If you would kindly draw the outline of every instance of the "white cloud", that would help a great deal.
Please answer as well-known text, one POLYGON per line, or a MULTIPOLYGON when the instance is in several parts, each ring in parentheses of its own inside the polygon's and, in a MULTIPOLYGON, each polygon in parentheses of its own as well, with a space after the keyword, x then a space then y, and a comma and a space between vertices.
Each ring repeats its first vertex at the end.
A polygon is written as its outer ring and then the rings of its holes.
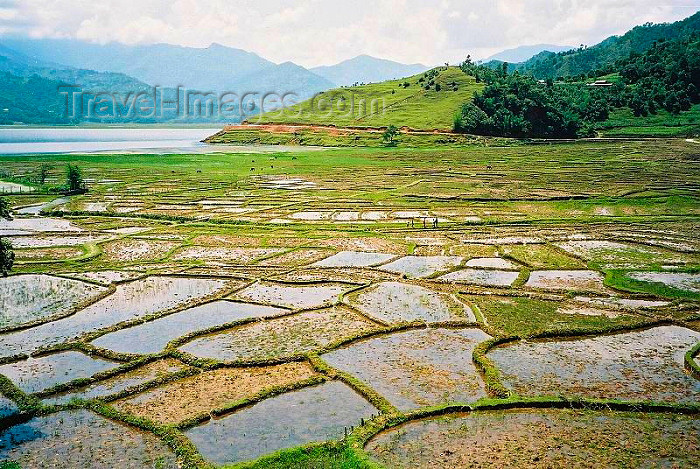
POLYGON ((36 37, 72 37, 102 43, 117 41, 131 44, 163 42, 190 46, 203 47, 215 42, 252 51, 277 62, 291 60, 306 66, 329 64, 364 53, 405 62, 422 62, 428 64, 459 61, 469 53, 478 58, 508 48, 529 44, 548 43, 572 45, 596 43, 610 35, 623 33, 635 25, 650 21, 655 22, 674 21, 693 14, 699 8, 688 0, 471 0, 464 1, 426 0, 298 0, 291 2, 280 0, 3 0, 0 4, 0 34, 10 33, 36 37))

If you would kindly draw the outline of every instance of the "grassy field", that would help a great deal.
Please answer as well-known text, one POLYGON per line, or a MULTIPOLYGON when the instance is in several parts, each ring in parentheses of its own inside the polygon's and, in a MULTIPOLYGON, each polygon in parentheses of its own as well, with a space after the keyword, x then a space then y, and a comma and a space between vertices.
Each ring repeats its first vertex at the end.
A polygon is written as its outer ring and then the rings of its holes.
MULTIPOLYGON (((668 394, 668 383, 638 376, 625 385, 641 390, 638 402, 613 395, 604 399, 585 390, 569 395, 519 395, 504 378, 512 371, 490 359, 499 348, 542 341, 572 346, 587 337, 666 329, 691 338, 700 330, 700 244, 699 145, 681 139, 533 144, 507 141, 445 146, 319 149, 295 152, 152 155, 59 155, 3 156, 3 170, 19 181, 49 164, 48 186, 61 184, 66 164, 78 164, 87 180, 89 191, 49 208, 38 222, 27 212, 57 196, 23 193, 7 197, 17 217, 0 225, 14 244, 17 260, 12 277, 0 280, 0 299, 33 319, 31 324, 0 315, 0 376, 0 393, 18 408, 19 415, 0 417, 0 427, 28 420, 40 426, 43 416, 64 416, 72 409, 85 409, 113 423, 128 423, 121 430, 158 440, 167 450, 154 467, 213 468, 379 468, 381 435, 408 422, 429 422, 433 416, 548 408, 543 418, 556 421, 561 435, 585 435, 604 410, 610 436, 620 429, 618 417, 639 429, 598 448, 577 447, 590 461, 639 460, 639 448, 673 448, 669 435, 687 435, 687 456, 698 449, 691 430, 700 412, 693 381, 678 381, 686 387, 668 394), (376 370, 384 380, 364 379, 326 355, 393 337, 433 329, 451 333, 426 335, 421 355, 397 354, 376 370), (62 375, 43 386, 40 366, 30 369, 31 388, 12 367, 27 364, 28 353, 49 360, 67 351, 86 353, 84 360, 103 359, 112 368, 75 378, 62 375), (43 274, 59 282, 77 282, 98 292, 72 309, 43 312, 40 281, 25 274, 43 274), (430 392, 427 404, 405 411, 382 384, 393 378, 430 392), (466 360, 444 355, 460 332, 480 336, 466 360), (453 402, 448 397, 468 379, 479 384, 480 400, 453 402), (381 286, 391 293, 382 298, 391 317, 359 299, 381 286), (576 414, 581 426, 571 429, 556 417, 565 411, 576 414), (433 318, 424 309, 450 303, 450 315, 433 318), (632 278, 638 273, 666 275, 667 283, 632 278), (347 390, 345 398, 321 392, 328 384, 347 390), (412 269, 398 270, 389 265, 402 257, 412 269), (692 398, 681 402, 672 398, 683 391, 692 398), (6 286, 26 278, 25 289, 6 286), (348 408, 354 398, 362 412, 348 408), (329 266, 314 264, 336 258, 329 266)), ((112 446, 90 428, 78 430, 88 436, 74 448, 77 430, 45 428, 40 439, 0 449, 0 457, 29 466, 53 444, 74 458, 107 454, 112 446)), ((508 461, 525 468, 533 459, 486 442, 484 449, 496 463, 508 461)), ((618 362, 591 357, 561 369, 561 380, 576 373, 618 362)), ((669 331, 651 344, 663 353, 688 352, 669 331)), ((459 467, 447 451, 461 440, 441 442, 435 468, 459 467)), ((684 380, 683 364, 663 356, 654 366, 684 380)), ((639 352, 619 359, 643 369, 651 357, 639 352)), ((525 437, 511 428, 500 436, 518 446, 525 437)), ((563 451, 564 466, 581 462, 563 451)))
POLYGON ((659 110, 657 114, 641 117, 635 117, 630 109, 626 108, 613 110, 608 120, 598 124, 597 129, 601 136, 608 137, 692 137, 700 135, 700 105, 695 105, 688 111, 682 112, 678 115, 673 115, 664 110, 659 110))
POLYGON ((479 90, 484 86, 476 83, 474 78, 466 75, 458 67, 438 68, 435 77, 427 79, 424 73, 403 79, 336 89, 321 93, 315 98, 278 112, 271 112, 249 120, 248 122, 260 124, 279 123, 330 125, 341 127, 382 127, 392 124, 396 126, 424 130, 451 130, 455 113, 459 110, 462 104, 471 100, 475 91, 479 90), (430 80, 434 83, 429 89, 425 87, 430 80))

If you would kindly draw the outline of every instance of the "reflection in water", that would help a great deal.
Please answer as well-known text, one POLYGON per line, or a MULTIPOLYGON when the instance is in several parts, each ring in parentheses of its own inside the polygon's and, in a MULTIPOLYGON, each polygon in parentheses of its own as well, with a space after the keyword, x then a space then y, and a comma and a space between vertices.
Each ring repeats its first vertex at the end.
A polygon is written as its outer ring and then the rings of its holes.
POLYGON ((17 326, 21 324, 53 315, 70 309, 79 303, 107 290, 106 288, 75 280, 43 275, 30 274, 0 278, 0 327, 17 326))
POLYGON ((0 432, 0 461, 16 461, 22 468, 101 468, 140 469, 150 467, 158 467, 164 469, 173 469, 178 467, 175 456, 169 448, 155 435, 105 418, 86 410, 62 411, 48 416, 36 417, 23 424, 17 425, 0 432))
POLYGON ((248 318, 275 316, 286 312, 287 310, 273 307, 234 302, 222 300, 192 308, 149 322, 108 334, 93 341, 93 345, 123 353, 145 354, 154 353, 164 349, 169 341, 196 331, 205 329, 248 318))
POLYGON ((0 356, 9 356, 21 353, 30 353, 41 347, 60 343, 84 333, 168 309, 195 299, 210 295, 227 285, 224 280, 166 277, 152 277, 118 286, 115 293, 66 318, 25 330, 0 336, 0 356))
POLYGON ((31 358, 18 362, 0 365, 0 373, 10 379, 21 389, 27 393, 34 393, 42 391, 59 384, 66 383, 78 378, 85 378, 102 371, 119 366, 119 363, 113 362, 98 358, 93 358, 76 351, 67 351, 36 358, 31 358))
POLYGON ((278 450, 317 441, 342 438, 344 427, 358 425, 361 418, 368 417, 377 410, 344 383, 333 381, 324 384, 272 397, 220 419, 213 420, 185 432, 206 459, 214 463, 220 464, 248 460, 278 450))

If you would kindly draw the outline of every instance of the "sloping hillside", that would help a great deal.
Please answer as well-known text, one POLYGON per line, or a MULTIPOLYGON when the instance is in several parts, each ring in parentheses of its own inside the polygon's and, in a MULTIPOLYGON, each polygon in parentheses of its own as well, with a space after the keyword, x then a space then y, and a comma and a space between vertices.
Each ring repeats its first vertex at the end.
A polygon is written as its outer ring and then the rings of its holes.
MULTIPOLYGON (((509 69, 532 75, 536 78, 541 79, 581 75, 613 65, 618 60, 627 58, 633 52, 642 53, 650 48, 655 41, 682 38, 700 30, 700 11, 683 20, 674 23, 654 24, 647 24, 635 27, 622 36, 611 36, 598 44, 587 48, 581 48, 559 53, 543 52, 520 64, 511 64, 509 69)), ((499 66, 501 62, 493 61, 486 64, 493 67, 499 66)))
POLYGON ((442 67, 403 79, 387 81, 381 83, 334 89, 320 94, 313 98, 286 109, 267 113, 257 117, 249 119, 250 123, 304 124, 325 125, 333 125, 341 127, 380 127, 392 124, 399 127, 426 130, 451 130, 455 114, 465 102, 472 99, 474 92, 484 87, 457 67, 442 67))
POLYGON ((63 124, 74 123, 65 117, 65 98, 56 92, 58 87, 65 86, 63 83, 38 76, 22 77, 15 76, 6 72, 0 71, 0 125, 7 125, 17 123, 48 124, 63 124))

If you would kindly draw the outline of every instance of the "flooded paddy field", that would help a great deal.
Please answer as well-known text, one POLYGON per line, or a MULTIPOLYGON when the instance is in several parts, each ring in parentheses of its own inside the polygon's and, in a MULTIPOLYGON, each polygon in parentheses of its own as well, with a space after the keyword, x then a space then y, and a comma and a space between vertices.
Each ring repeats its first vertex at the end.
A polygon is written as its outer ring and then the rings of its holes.
POLYGON ((143 354, 155 353, 164 349, 170 341, 182 336, 199 331, 242 320, 263 317, 271 317, 286 313, 288 310, 273 307, 221 300, 184 310, 152 321, 116 331, 100 337, 92 342, 93 345, 122 353, 143 354))
POLYGON ((491 337, 479 329, 452 330, 448 329, 420 329, 398 332, 393 334, 366 339, 322 356, 323 360, 332 366, 355 376, 379 392, 401 411, 448 402, 470 402, 486 396, 482 380, 471 360, 474 347, 491 337))
POLYGON ((177 468, 177 459, 171 449, 154 435, 105 418, 86 410, 61 411, 47 416, 35 417, 27 422, 0 431, 0 459, 7 461, 16 461, 23 467, 49 467, 62 468, 91 467, 111 467, 116 463, 119 467, 136 469, 146 467, 177 468))
MULTIPOLYGON (((368 455, 386 467, 645 467, 696 467, 700 386, 696 346, 700 341, 700 205, 696 189, 700 184, 696 146, 677 141, 607 142, 477 148, 323 150, 291 153, 186 155, 91 155, 78 161, 89 183, 87 194, 65 197, 29 192, 6 195, 15 219, 0 221, 0 236, 14 244, 16 257, 10 277, 0 279, 0 458, 24 467, 111 467, 177 467, 202 469, 247 461, 283 450, 250 467, 298 467, 296 458, 330 451, 336 459, 320 461, 315 467, 351 467, 368 455), (487 410, 486 406, 507 404, 512 411, 487 410), (429 412, 450 415, 420 419, 429 412)), ((47 158, 58 167, 79 157, 19 156, 2 161, 10 174, 30 174, 47 158)))
POLYGON ((376 330, 380 327, 361 315, 342 307, 335 307, 326 309, 304 312, 270 320, 256 322, 236 327, 230 330, 216 333, 198 338, 180 347, 181 350, 195 356, 228 362, 237 360, 248 361, 289 358, 301 354, 319 349, 332 343, 376 330))
POLYGON ((459 467, 572 467, 587 468, 610 467, 666 467, 693 468, 700 457, 699 441, 700 421, 697 417, 660 415, 643 415, 627 413, 556 410, 519 410, 515 411, 489 411, 460 414, 414 421, 384 432, 370 441, 366 449, 375 460, 391 468, 415 468, 428 466, 443 469, 459 467))
POLYGON ((4 278, 0 278, 0 329, 5 329, 68 312, 83 302, 98 298, 100 293, 106 292, 106 288, 76 280, 46 275, 35 275, 29 274, 4 278))
POLYGON ((91 357, 80 352, 74 351, 67 351, 16 362, 0 365, 0 373, 13 381, 17 387, 28 394, 40 392, 59 384, 63 384, 78 378, 86 378, 96 373, 108 370, 117 367, 119 363, 91 357))
POLYGON ((117 408, 158 422, 175 424, 202 415, 207 415, 212 411, 253 397, 258 393, 280 387, 290 386, 320 376, 306 363, 286 363, 285 364, 262 367, 232 368, 220 368, 171 382, 126 399, 114 403, 117 408))
POLYGON ((448 294, 440 293, 418 285, 396 282, 382 282, 355 295, 350 295, 348 302, 368 316, 386 323, 407 322, 415 321, 438 322, 463 319, 474 320, 474 316, 469 307, 448 294))
POLYGON ((603 398, 613 398, 681 402, 696 402, 700 397, 700 380, 689 375, 684 369, 684 354, 700 341, 700 332, 675 326, 661 326, 640 331, 634 331, 596 337, 558 341, 554 340, 525 342, 511 344, 490 350, 489 356, 501 371, 505 384, 521 395, 562 395, 603 398))
POLYGON ((248 460, 277 450, 314 442, 337 439, 343 436, 344 429, 359 424, 361 419, 370 417, 377 410, 342 382, 330 382, 316 386, 310 387, 273 397, 220 418, 213 419, 185 432, 207 460, 218 464, 248 460))

